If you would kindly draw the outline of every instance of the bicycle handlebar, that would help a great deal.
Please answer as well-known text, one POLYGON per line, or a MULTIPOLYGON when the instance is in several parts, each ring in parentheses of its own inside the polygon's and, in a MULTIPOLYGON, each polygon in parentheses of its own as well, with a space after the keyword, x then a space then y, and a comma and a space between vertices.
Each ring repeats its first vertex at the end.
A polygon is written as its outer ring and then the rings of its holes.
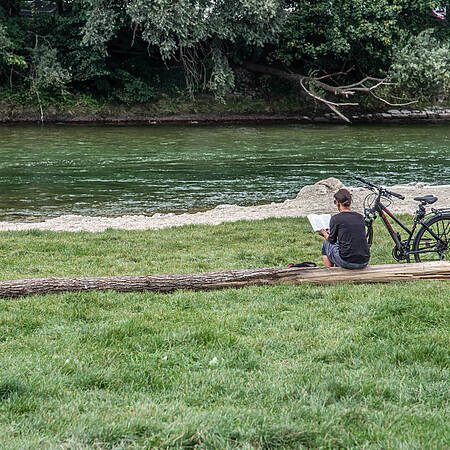
POLYGON ((393 196, 402 200, 406 199, 403 195, 390 191, 380 186, 378 186, 363 178, 359 176, 356 176, 355 179, 362 182, 368 186, 369 186, 380 191, 382 195, 393 196))
POLYGON ((362 182, 367 185, 377 189, 380 189, 380 187, 370 182, 362 177, 358 176, 357 176, 354 178, 362 182))
POLYGON ((389 191, 386 191, 391 195, 402 200, 406 199, 405 198, 403 195, 399 194, 389 191))

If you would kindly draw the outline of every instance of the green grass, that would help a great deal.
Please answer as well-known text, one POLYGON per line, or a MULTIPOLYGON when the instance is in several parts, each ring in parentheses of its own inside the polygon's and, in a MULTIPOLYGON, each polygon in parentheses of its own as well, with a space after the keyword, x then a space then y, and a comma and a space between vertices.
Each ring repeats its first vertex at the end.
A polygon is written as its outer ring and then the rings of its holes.
MULTIPOLYGON (((449 448, 448 416, 448 352, 449 282, 413 282, 382 285, 293 286, 283 285, 208 292, 179 291, 173 294, 96 292, 41 296, 0 301, 0 448, 244 448, 449 448)), ((207 227, 193 226, 155 231, 129 232, 109 230, 103 233, 1 232, 2 280, 46 276, 96 276, 191 272, 284 265, 305 260, 320 262, 320 238, 310 232, 305 219, 275 219, 207 227)), ((372 263, 391 263, 391 244, 380 228, 376 229, 372 263)))

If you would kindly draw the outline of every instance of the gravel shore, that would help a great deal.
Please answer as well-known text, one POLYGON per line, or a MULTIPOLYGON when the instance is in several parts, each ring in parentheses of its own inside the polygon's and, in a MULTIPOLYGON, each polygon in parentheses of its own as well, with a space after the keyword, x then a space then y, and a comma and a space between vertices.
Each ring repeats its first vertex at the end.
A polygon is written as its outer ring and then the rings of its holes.
MULTIPOLYGON (((309 185, 302 188, 296 198, 279 203, 273 203, 255 206, 220 205, 213 209, 204 212, 177 214, 156 214, 152 216, 140 215, 126 215, 119 217, 98 217, 74 215, 64 215, 41 222, 0 222, 0 231, 23 230, 39 229, 43 230, 76 232, 80 231, 99 232, 108 229, 138 230, 163 228, 187 225, 215 225, 225 222, 232 222, 240 220, 256 220, 274 217, 302 217, 312 213, 336 213, 336 209, 333 203, 333 194, 344 185, 335 178, 328 178, 313 185, 309 185)), ((406 185, 398 185, 390 187, 391 190, 405 196, 405 200, 395 199, 389 209, 395 213, 413 214, 417 207, 417 202, 413 200, 414 197, 430 194, 436 195, 439 200, 432 207, 439 208, 450 207, 450 185, 427 185, 423 183, 414 183, 406 185)), ((349 187, 354 199, 354 210, 363 212, 363 201, 369 191, 359 187, 349 187)))

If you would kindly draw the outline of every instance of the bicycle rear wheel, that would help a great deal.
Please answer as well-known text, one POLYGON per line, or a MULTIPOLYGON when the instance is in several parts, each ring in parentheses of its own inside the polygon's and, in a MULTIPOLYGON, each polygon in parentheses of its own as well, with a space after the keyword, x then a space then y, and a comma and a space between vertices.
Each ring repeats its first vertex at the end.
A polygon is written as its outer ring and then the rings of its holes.
POLYGON ((412 248, 416 262, 424 262, 431 261, 448 260, 450 256, 449 248, 450 244, 450 214, 441 214, 429 218, 419 230, 414 240, 412 248), (440 238, 436 239, 431 232, 440 238))

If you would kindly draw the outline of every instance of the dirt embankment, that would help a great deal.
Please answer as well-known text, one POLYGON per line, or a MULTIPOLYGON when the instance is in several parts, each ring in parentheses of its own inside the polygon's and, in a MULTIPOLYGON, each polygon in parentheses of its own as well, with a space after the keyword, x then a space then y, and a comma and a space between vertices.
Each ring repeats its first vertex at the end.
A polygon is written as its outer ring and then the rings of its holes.
MULTIPOLYGON (((45 118, 45 123, 52 124, 101 124, 124 125, 219 125, 242 124, 347 124, 342 119, 333 113, 318 111, 312 111, 233 113, 195 113, 173 114, 145 114, 141 113, 117 114, 62 114, 58 113, 48 114, 45 118)), ((350 111, 346 112, 351 123, 356 124, 367 124, 371 123, 380 124, 431 123, 450 123, 450 107, 432 107, 432 108, 408 110, 404 109, 398 110, 394 109, 374 112, 358 111, 350 111)), ((0 123, 9 124, 20 124, 39 123, 40 119, 36 113, 26 112, 14 112, 0 114, 0 123)))
MULTIPOLYGON (((176 226, 191 225, 215 225, 225 222, 232 222, 240 220, 256 220, 274 217, 302 217, 312 213, 337 213, 336 209, 333 203, 333 194, 344 185, 335 178, 328 178, 313 185, 309 185, 302 188, 295 199, 287 200, 281 203, 273 203, 255 206, 221 205, 211 210, 203 212, 178 214, 156 214, 152 216, 140 215, 126 215, 119 217, 100 217, 65 215, 37 223, 22 223, 0 222, 0 231, 15 230, 26 230, 35 229, 57 231, 83 231, 96 232, 103 231, 109 228, 129 230, 157 229, 176 226)), ((420 183, 393 186, 389 189, 405 196, 405 200, 394 199, 390 209, 395 213, 413 214, 417 208, 417 202, 412 199, 417 196, 433 194, 440 199, 432 206, 438 208, 450 207, 450 185, 437 186, 420 183)), ((363 202, 369 191, 363 188, 350 187, 354 200, 354 210, 363 212, 363 202)))

